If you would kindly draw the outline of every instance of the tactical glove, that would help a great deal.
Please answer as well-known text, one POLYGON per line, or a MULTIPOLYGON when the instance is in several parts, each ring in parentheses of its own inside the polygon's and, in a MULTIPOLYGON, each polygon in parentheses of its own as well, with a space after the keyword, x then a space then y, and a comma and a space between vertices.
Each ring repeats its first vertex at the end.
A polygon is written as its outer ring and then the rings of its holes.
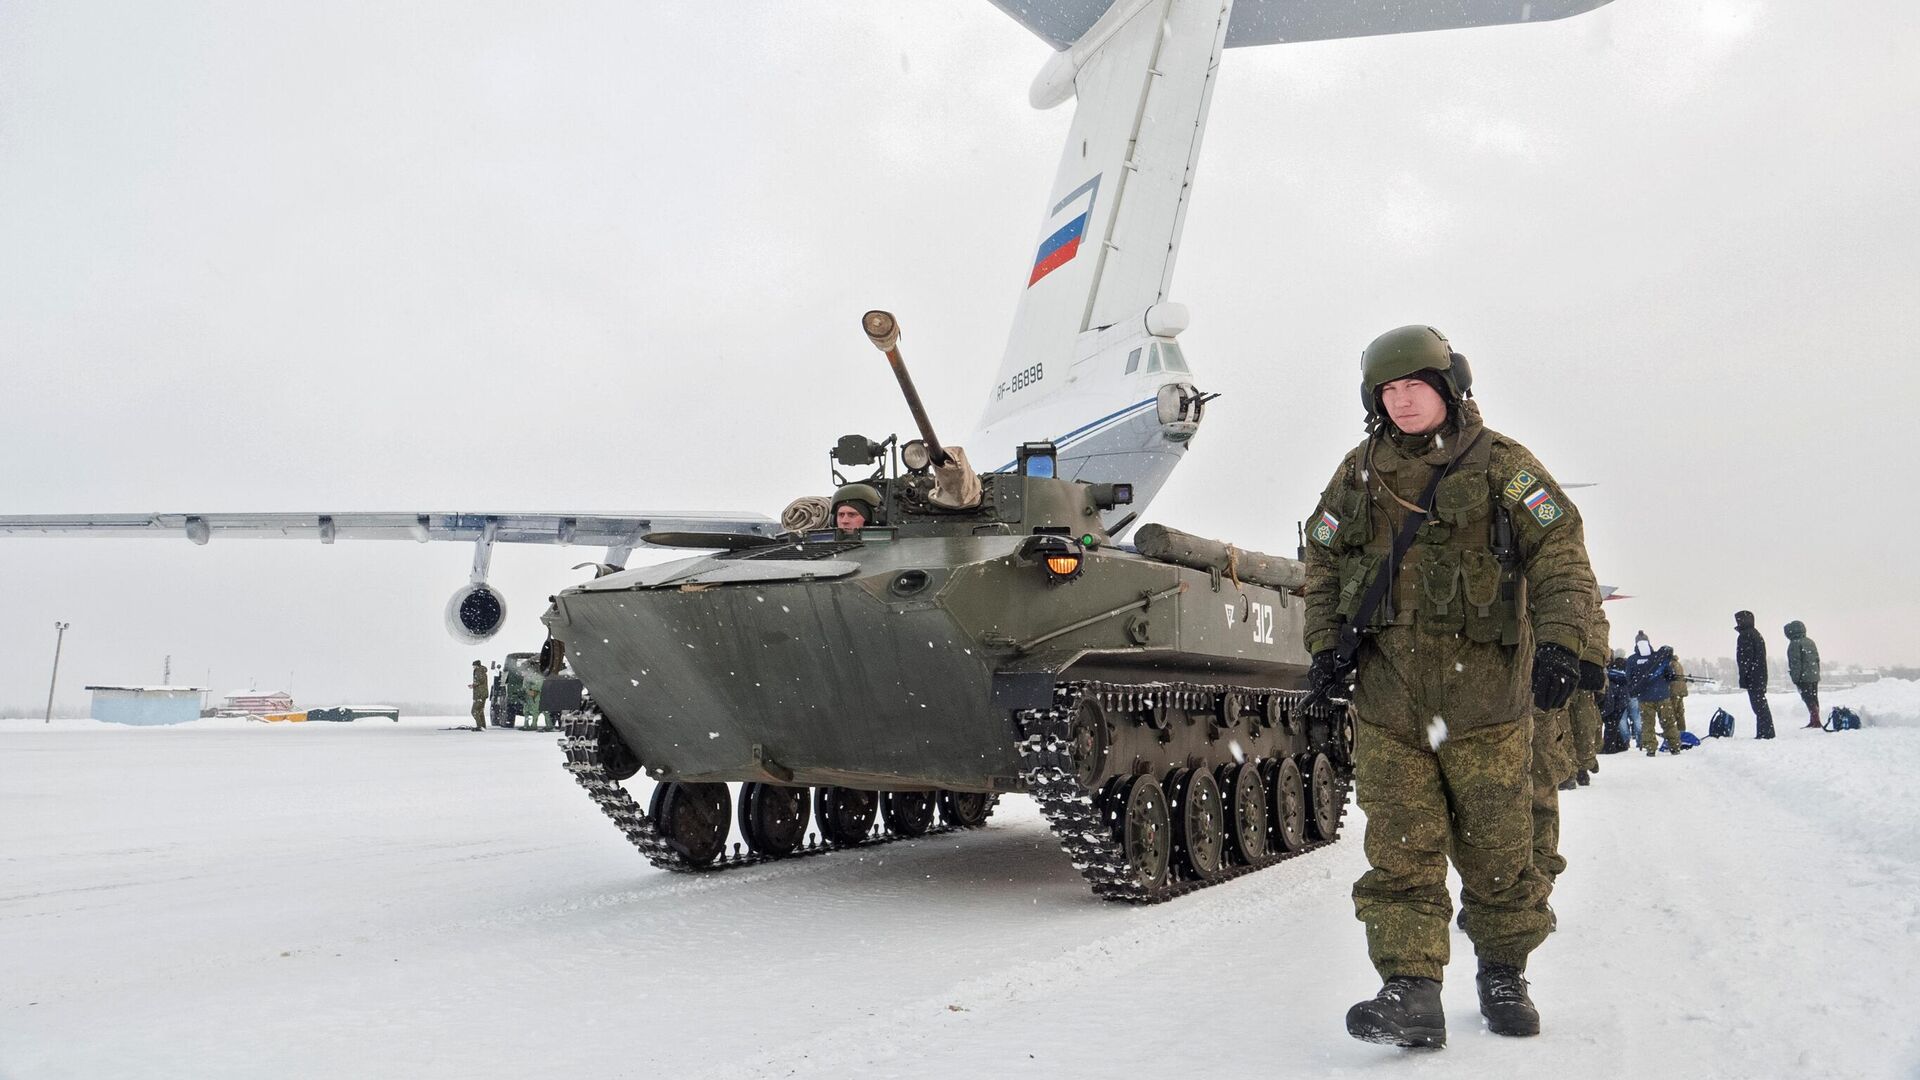
POLYGON ((1579 664, 1580 671, 1578 685, 1578 689, 1595 692, 1604 692, 1606 685, 1606 677, 1604 669, 1599 665, 1582 659, 1579 664))
POLYGON ((1579 681, 1580 667, 1578 659, 1572 651, 1558 644, 1547 643, 1539 645, 1535 652, 1531 685, 1535 708, 1544 711, 1553 711, 1565 705, 1579 681))
POLYGON ((1310 688, 1320 697, 1342 688, 1346 673, 1335 649, 1326 649, 1313 654, 1309 674, 1310 688))

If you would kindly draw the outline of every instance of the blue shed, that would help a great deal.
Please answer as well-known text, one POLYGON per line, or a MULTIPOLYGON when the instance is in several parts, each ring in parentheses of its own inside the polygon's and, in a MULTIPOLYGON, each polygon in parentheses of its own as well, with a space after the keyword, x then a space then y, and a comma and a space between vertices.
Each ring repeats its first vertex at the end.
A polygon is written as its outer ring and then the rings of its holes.
POLYGON ((182 723, 199 718, 203 688, 180 686, 96 686, 84 688, 93 693, 91 715, 94 720, 135 725, 160 725, 182 723))

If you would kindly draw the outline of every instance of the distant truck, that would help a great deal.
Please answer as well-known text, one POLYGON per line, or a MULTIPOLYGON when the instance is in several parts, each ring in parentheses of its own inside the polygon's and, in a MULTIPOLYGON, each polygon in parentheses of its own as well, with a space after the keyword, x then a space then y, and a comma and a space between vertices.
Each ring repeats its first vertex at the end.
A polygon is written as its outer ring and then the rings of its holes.
POLYGON ((563 667, 558 675, 548 675, 543 653, 531 652, 509 653, 496 672, 489 697, 489 720, 492 726, 511 727, 546 731, 555 729, 560 712, 579 708, 582 700, 581 682, 563 667))

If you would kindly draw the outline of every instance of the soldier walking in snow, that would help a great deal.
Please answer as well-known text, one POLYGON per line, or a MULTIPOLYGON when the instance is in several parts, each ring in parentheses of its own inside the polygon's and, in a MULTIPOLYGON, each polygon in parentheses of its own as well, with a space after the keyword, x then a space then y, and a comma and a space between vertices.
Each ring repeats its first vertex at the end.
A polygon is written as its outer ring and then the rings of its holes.
POLYGON ((1814 641, 1807 636, 1804 622, 1796 620, 1785 625, 1784 631, 1788 640, 1788 674, 1810 712, 1807 727, 1820 728, 1822 724, 1819 714, 1818 689, 1820 670, 1819 651, 1814 641))
POLYGON ((1548 882, 1532 863, 1532 711, 1561 709, 1575 688, 1594 586, 1577 509, 1524 446, 1483 426, 1466 362, 1435 329, 1417 324, 1390 331, 1370 344, 1361 358, 1368 438, 1345 457, 1322 495, 1308 534, 1305 631, 1316 693, 1340 687, 1353 675, 1357 798, 1368 819, 1364 847, 1371 867, 1353 887, 1356 916, 1365 924, 1370 958, 1384 983, 1377 996, 1350 1009, 1346 1028, 1355 1038, 1410 1047, 1445 1045, 1440 985, 1449 956, 1447 869, 1449 854, 1462 879, 1466 929, 1479 959, 1477 986, 1488 1028, 1502 1035, 1536 1035, 1540 1023, 1523 975, 1528 955, 1549 933, 1548 882))
POLYGON ((1737 632, 1736 661, 1740 688, 1748 692, 1750 705, 1755 714, 1756 738, 1771 739, 1775 737, 1773 721, 1765 695, 1768 681, 1768 673, 1764 638, 1755 627, 1753 612, 1745 610, 1735 612, 1737 632))
POLYGON ((472 717, 475 730, 484 730, 489 681, 486 666, 481 660, 476 659, 473 663, 471 687, 472 697, 472 717))

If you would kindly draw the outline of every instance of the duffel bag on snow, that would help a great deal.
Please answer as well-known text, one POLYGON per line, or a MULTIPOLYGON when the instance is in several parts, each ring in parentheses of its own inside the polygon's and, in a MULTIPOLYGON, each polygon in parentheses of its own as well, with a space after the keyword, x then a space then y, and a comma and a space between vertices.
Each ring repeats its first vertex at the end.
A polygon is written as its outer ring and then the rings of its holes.
POLYGON ((1708 732, 1710 738, 1721 737, 1731 737, 1734 733, 1734 721, 1732 716, 1723 709, 1716 709, 1710 718, 1708 732))
POLYGON ((1861 728, 1861 718, 1849 708, 1836 706, 1831 710, 1827 723, 1823 725, 1824 730, 1831 731, 1853 730, 1861 728))

